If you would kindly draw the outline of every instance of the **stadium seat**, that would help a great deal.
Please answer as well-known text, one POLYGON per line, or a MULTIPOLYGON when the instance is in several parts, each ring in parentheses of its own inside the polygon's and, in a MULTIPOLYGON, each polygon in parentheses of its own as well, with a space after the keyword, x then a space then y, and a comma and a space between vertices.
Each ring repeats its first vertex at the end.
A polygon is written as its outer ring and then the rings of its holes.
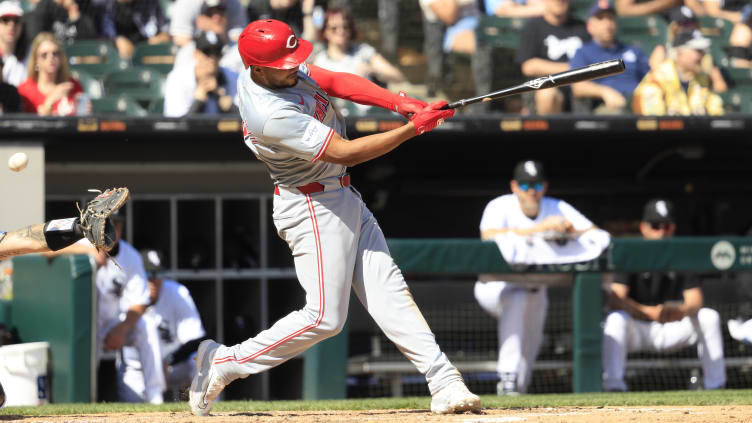
POLYGON ((136 46, 132 60, 134 66, 148 67, 165 74, 169 73, 172 69, 178 49, 178 46, 171 43, 155 44, 141 43, 136 46))
POLYGON ((156 100, 150 103, 147 110, 149 114, 154 115, 163 115, 164 113, 164 101, 156 100))
POLYGON ((570 13, 575 17, 581 20, 586 21, 588 17, 589 10, 593 3, 593 0, 570 0, 570 13))
POLYGON ((519 43, 521 31, 525 23, 525 19, 517 18, 503 18, 495 16, 482 15, 476 31, 479 43, 484 43, 493 47, 516 49, 519 43))
POLYGON ((721 46, 725 46, 729 44, 729 40, 734 24, 731 22, 724 19, 707 16, 698 17, 698 21, 700 26, 700 30, 704 36, 710 39, 714 44, 718 44, 721 46))
POLYGON ((90 99, 98 99, 102 97, 104 91, 102 86, 101 81, 84 71, 76 69, 71 71, 72 77, 79 81, 85 93, 88 95, 90 99))
POLYGON ((92 99, 92 110, 93 114, 102 115, 116 115, 139 116, 145 116, 149 113, 133 99, 125 95, 117 96, 106 97, 99 99, 92 99))
POLYGON ((100 78, 105 74, 112 71, 126 69, 129 65, 127 61, 121 59, 117 50, 113 44, 108 41, 85 40, 83 41, 78 41, 66 46, 66 54, 72 69, 86 72, 96 78, 100 78))
POLYGON ((129 69, 108 73, 104 78, 104 86, 106 95, 111 96, 126 95, 144 105, 158 99, 162 102, 163 96, 164 75, 150 68, 144 67, 134 67, 129 69))
POLYGON ((752 71, 749 69, 735 68, 727 68, 726 71, 731 78, 733 83, 728 93, 725 93, 723 97, 729 109, 729 106, 733 111, 737 111, 745 113, 752 113, 752 71))
POLYGON ((635 45, 641 48, 648 57, 657 45, 666 43, 667 27, 666 21, 661 16, 655 15, 647 15, 649 16, 627 17, 618 17, 618 38, 622 43, 635 45))

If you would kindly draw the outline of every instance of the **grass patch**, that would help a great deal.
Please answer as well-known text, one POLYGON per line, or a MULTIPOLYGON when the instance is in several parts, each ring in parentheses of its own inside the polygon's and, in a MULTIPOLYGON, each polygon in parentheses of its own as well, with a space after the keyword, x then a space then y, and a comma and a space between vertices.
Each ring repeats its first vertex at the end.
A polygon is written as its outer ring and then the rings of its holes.
MULTIPOLYGON (((500 397, 488 395, 482 397, 484 408, 525 408, 609 406, 692 406, 715 405, 752 405, 752 390, 716 390, 712 391, 683 391, 616 393, 556 394, 525 395, 516 397, 500 397)), ((407 398, 385 398, 309 401, 226 401, 215 403, 213 410, 221 412, 308 411, 345 410, 404 409, 428 409, 430 401, 428 397, 409 397, 407 398)), ((115 403, 73 404, 54 404, 37 407, 6 407, 0 411, 0 415, 35 416, 68 415, 90 415, 116 413, 189 412, 187 402, 160 405, 115 403)))

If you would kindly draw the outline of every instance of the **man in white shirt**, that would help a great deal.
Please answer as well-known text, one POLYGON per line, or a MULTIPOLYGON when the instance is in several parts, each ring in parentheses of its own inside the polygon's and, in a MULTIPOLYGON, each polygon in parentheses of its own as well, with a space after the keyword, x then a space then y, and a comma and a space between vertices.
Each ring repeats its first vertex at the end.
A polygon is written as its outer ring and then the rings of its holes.
MULTIPOLYGON (((534 285, 490 280, 482 275, 474 290, 476 299, 483 309, 498 319, 499 347, 498 369, 500 380, 496 390, 499 395, 513 395, 527 392, 532 373, 532 367, 541 346, 548 302, 546 285, 534 285)), ((516 165, 510 185, 512 193, 495 198, 486 206, 480 223, 481 239, 490 241, 499 235, 509 233, 529 237, 543 236, 561 239, 563 243, 570 237, 576 237, 595 227, 592 222, 565 201, 545 196, 548 184, 542 163, 532 160, 524 160, 516 165)))
MULTIPOLYGON (((141 254, 147 274, 150 306, 144 316, 146 322, 156 328, 159 346, 162 356, 162 362, 168 391, 177 394, 189 386, 196 372, 194 359, 199 343, 207 337, 198 311, 188 289, 174 280, 163 278, 164 268, 162 254, 155 250, 143 250, 141 254)), ((134 347, 125 347, 123 351, 122 359, 118 366, 119 381, 122 382, 119 386, 120 397, 131 397, 135 401, 144 397, 144 379, 137 351, 134 347)))

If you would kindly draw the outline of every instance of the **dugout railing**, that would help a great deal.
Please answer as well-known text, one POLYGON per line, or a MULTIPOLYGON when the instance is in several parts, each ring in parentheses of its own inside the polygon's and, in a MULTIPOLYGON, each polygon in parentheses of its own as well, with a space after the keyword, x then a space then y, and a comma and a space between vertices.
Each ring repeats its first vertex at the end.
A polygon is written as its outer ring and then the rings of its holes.
MULTIPOLYGON (((531 275, 547 274, 556 278, 572 280, 572 319, 573 343, 571 364, 565 361, 541 363, 537 366, 571 367, 573 372, 573 392, 592 392, 601 390, 601 345, 602 297, 601 286, 604 273, 619 271, 634 272, 655 271, 713 272, 748 271, 752 269, 752 237, 677 237, 672 239, 656 241, 646 241, 639 238, 615 238, 607 250, 597 259, 587 262, 563 265, 510 265, 505 262, 495 244, 471 239, 392 239, 388 241, 391 253, 402 270, 410 276, 417 275, 476 275, 482 273, 495 273, 500 280, 521 281, 532 280, 531 275)), ((352 375, 366 373, 391 375, 391 394, 397 396, 402 392, 400 378, 402 374, 416 372, 407 360, 386 362, 372 361, 355 358, 348 363, 348 373, 352 375)), ((309 358, 324 357, 330 362, 337 356, 345 363, 347 357, 346 342, 339 342, 335 339, 315 347, 309 358)), ((646 369, 665 366, 697 367, 697 360, 667 359, 658 360, 632 360, 628 366, 646 369)), ((495 371, 496 361, 460 361, 455 362, 461 371, 495 371)), ((315 385, 322 391, 331 391, 327 378, 316 381, 305 380, 311 391, 315 385)), ((750 360, 745 358, 731 358, 726 365, 750 365, 750 360)))

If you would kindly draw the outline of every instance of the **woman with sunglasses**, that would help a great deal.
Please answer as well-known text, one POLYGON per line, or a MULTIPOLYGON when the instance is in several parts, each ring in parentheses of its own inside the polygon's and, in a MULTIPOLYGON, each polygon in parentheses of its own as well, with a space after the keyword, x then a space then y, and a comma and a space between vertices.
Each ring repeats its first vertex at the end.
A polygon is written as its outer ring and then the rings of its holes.
POLYGON ((62 47, 52 34, 47 32, 42 32, 37 35, 33 41, 28 65, 28 79, 21 84, 18 89, 24 103, 25 112, 41 115, 70 116, 76 114, 77 108, 76 102, 78 97, 83 91, 79 82, 70 76, 67 57, 62 47))
POLYGON ((320 32, 320 38, 327 47, 313 57, 312 64, 333 71, 353 73, 357 75, 384 83, 397 83, 404 82, 405 78, 401 71, 389 62, 371 46, 366 43, 358 43, 354 42, 358 35, 356 30, 354 21, 350 13, 344 9, 338 8, 332 8, 325 13, 324 24, 320 32))

